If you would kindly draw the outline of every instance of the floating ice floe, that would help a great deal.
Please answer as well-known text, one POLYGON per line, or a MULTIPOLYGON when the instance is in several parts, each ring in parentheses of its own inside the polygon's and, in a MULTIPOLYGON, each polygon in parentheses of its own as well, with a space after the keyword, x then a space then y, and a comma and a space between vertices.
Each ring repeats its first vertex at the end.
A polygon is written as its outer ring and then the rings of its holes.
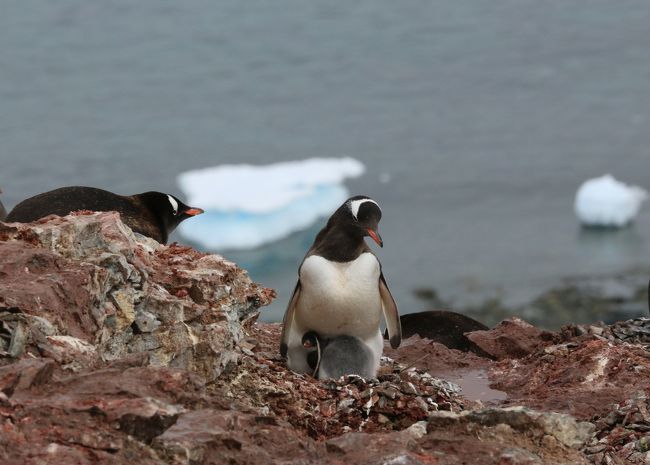
POLYGON ((225 165, 181 173, 178 177, 178 182, 190 205, 199 205, 205 213, 179 226, 180 235, 210 250, 249 249, 284 238, 294 232, 308 228, 319 218, 330 215, 350 194, 343 184, 344 179, 360 176, 365 170, 363 163, 351 158, 314 158, 300 161, 284 162, 267 165, 225 165))
POLYGON ((642 204, 647 199, 648 193, 643 188, 626 184, 617 180, 612 175, 608 174, 603 176, 585 181, 578 190, 575 198, 574 209, 577 216, 583 225, 597 227, 621 227, 631 222, 638 214, 642 204))

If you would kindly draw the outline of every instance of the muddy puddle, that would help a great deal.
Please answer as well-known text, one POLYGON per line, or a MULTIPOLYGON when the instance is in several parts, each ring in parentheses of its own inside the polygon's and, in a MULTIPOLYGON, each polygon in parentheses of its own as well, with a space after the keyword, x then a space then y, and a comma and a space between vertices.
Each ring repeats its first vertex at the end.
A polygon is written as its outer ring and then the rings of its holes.
POLYGON ((454 383, 460 386, 462 390, 461 395, 470 400, 476 400, 480 401, 484 404, 497 404, 507 399, 507 395, 505 392, 490 388, 487 371, 483 369, 470 369, 466 370, 456 370, 444 373, 437 373, 435 376, 454 383))

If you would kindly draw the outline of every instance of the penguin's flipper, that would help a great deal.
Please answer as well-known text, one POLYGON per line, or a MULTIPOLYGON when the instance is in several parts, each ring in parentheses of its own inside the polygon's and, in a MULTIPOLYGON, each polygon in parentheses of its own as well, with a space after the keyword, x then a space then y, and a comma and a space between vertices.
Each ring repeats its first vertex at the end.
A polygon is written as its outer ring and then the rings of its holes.
POLYGON ((287 354, 288 346, 288 338, 290 330, 290 326, 293 321, 293 317, 295 309, 300 293, 301 287, 300 280, 298 280, 288 304, 283 320, 282 330, 280 344, 280 352, 281 356, 286 358, 287 354))
POLYGON ((397 306, 392 296, 382 272, 379 281, 379 288, 384 316, 386 322, 391 348, 397 348, 401 343, 401 325, 397 306))

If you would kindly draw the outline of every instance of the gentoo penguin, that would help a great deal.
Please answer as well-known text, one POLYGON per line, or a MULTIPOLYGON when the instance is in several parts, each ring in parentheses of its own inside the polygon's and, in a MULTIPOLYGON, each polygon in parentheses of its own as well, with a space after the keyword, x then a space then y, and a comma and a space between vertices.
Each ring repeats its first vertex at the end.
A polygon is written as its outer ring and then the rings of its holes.
POLYGON ((78 210, 105 211, 117 211, 121 216, 122 221, 135 232, 152 238, 161 243, 166 243, 169 235, 181 221, 193 216, 203 213, 202 209, 187 206, 176 197, 168 194, 157 192, 148 192, 127 196, 123 196, 104 190, 96 188, 79 186, 72 186, 57 189, 40 194, 20 202, 6 217, 6 222, 31 222, 52 214, 63 216, 78 210))
POLYGON ((299 278, 284 316, 280 350, 282 356, 287 357, 288 368, 300 373, 310 373, 311 369, 307 362, 307 351, 302 342, 303 335, 314 330, 323 340, 346 334, 358 338, 371 350, 373 357, 372 362, 374 373, 378 369, 383 348, 383 340, 380 328, 382 313, 386 322, 392 348, 397 348, 402 340, 398 309, 386 283, 380 263, 364 240, 365 236, 369 236, 381 247, 383 243, 378 231, 378 224, 381 218, 381 211, 377 202, 366 196, 354 196, 344 202, 329 219, 326 226, 319 232, 299 268, 299 278))
POLYGON ((357 337, 342 335, 325 340, 313 331, 308 331, 302 338, 303 347, 307 350, 307 362, 315 378, 322 379, 338 379, 342 376, 354 374, 366 378, 375 377, 376 371, 374 364, 374 354, 366 344, 357 337))
POLYGON ((484 353, 479 347, 465 336, 465 333, 481 330, 488 330, 487 326, 465 315, 451 311, 443 310, 430 310, 430 311, 401 315, 400 320, 402 331, 402 336, 406 339, 416 334, 420 336, 442 344, 449 348, 467 352, 468 351, 483 355, 484 353))
MULTIPOLYGON (((0 221, 4 221, 7 215, 7 213, 1 201, 0 202, 0 221)), ((0 188, 0 193, 2 193, 2 191, 0 188)))

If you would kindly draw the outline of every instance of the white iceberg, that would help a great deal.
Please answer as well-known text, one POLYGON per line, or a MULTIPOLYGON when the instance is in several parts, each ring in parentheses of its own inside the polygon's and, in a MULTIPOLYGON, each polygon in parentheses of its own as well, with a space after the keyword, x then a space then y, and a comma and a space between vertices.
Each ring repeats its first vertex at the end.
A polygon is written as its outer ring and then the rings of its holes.
POLYGON ((345 179, 360 176, 365 170, 363 163, 351 158, 313 158, 300 161, 284 162, 267 165, 225 165, 181 173, 177 179, 180 187, 187 197, 187 203, 204 209, 205 213, 181 224, 178 229, 183 237, 211 250, 248 249, 281 239, 295 232, 308 228, 319 218, 330 215, 349 195, 347 188, 342 184, 345 179))
POLYGON ((585 181, 579 188, 576 194, 574 208, 576 214, 581 223, 587 226, 602 227, 621 227, 631 222, 638 214, 642 204, 648 197, 647 191, 638 186, 628 185, 617 180, 612 175, 608 174, 603 176, 585 181))

